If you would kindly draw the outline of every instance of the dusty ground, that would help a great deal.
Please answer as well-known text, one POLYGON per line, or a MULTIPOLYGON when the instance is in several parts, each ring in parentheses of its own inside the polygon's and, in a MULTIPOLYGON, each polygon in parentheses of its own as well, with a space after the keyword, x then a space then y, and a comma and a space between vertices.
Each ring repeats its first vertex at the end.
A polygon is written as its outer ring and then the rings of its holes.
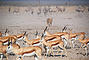
MULTIPOLYGON (((73 32, 86 32, 86 36, 89 36, 89 12, 79 12, 68 10, 64 12, 63 12, 48 14, 46 16, 42 15, 44 14, 38 15, 35 13, 32 15, 28 13, 21 12, 16 14, 13 14, 11 11, 9 14, 8 10, 8 7, 0 7, 0 31, 3 32, 4 32, 7 27, 10 32, 10 34, 14 34, 21 33, 24 31, 26 31, 30 33, 30 39, 35 38, 33 37, 34 35, 36 30, 41 33, 42 33, 44 28, 45 28, 46 24, 46 20, 48 17, 52 17, 53 19, 53 26, 49 28, 49 32, 53 33, 56 32, 60 32, 63 27, 68 24, 69 25, 71 25, 67 27, 70 28, 74 29, 73 30, 73 32)), ((83 48, 81 49, 76 47, 75 49, 67 49, 68 55, 67 57, 56 56, 54 57, 47 57, 43 56, 43 60, 45 58, 47 60, 89 60, 89 48, 88 51, 88 56, 85 56, 85 52, 83 48)), ((32 60, 35 58, 31 57, 25 57, 24 60, 32 60)), ((15 60, 16 56, 9 56, 9 60, 15 60)))

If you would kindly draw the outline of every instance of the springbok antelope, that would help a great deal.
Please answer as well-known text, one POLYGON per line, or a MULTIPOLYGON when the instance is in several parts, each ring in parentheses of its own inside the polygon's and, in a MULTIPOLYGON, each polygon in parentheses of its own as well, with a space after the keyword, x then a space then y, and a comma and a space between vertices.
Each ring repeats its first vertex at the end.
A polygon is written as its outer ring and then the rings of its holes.
MULTIPOLYGON (((43 34, 42 35, 40 42, 42 43, 42 47, 45 46, 46 46, 47 50, 47 54, 49 54, 49 52, 52 52, 53 53, 53 48, 55 47, 59 47, 63 49, 65 53, 66 51, 66 49, 64 47, 64 42, 62 40, 58 40, 46 42, 46 41, 43 34)), ((60 51, 59 49, 58 52, 60 51)), ((53 55, 54 55, 55 54, 53 54, 53 55)))
POLYGON ((60 36, 55 34, 52 34, 47 31, 46 31, 48 27, 46 25, 46 28, 44 30, 44 36, 46 37, 44 37, 46 41, 56 39, 57 40, 58 39, 62 39, 60 38, 61 34, 60 36))
POLYGON ((3 37, 0 38, 0 41, 3 42, 4 45, 7 45, 9 40, 10 41, 13 43, 15 43, 17 38, 14 34, 13 36, 9 36, 3 37))
POLYGON ((35 60, 42 59, 42 55, 41 57, 42 52, 42 48, 41 48, 38 46, 32 46, 28 47, 16 48, 10 45, 9 44, 7 51, 7 52, 11 51, 17 55, 18 55, 16 59, 21 58, 19 59, 23 60, 23 57, 26 56, 35 56, 35 60))
POLYGON ((81 44, 81 47, 85 47, 86 53, 87 56, 87 52, 89 43, 89 38, 83 39, 82 40, 80 36, 79 39, 78 39, 81 44))
POLYGON ((52 34, 51 34, 48 32, 46 30, 44 34, 46 35, 45 39, 46 37, 46 41, 48 36, 48 40, 58 40, 62 39, 64 42, 64 46, 68 45, 67 44, 67 41, 65 40, 64 39, 62 36, 68 34, 67 32, 59 32, 52 34))
POLYGON ((47 26, 50 26, 48 27, 52 26, 53 19, 52 18, 48 18, 47 21, 47 26))
MULTIPOLYGON (((7 60, 8 60, 8 55, 7 51, 8 45, 1 45, 4 43, 0 42, 0 54, 4 54, 5 55, 7 60)), ((16 48, 21 48, 16 44, 12 44, 12 46, 16 48)), ((3 60, 3 55, 1 55, 1 60, 3 60)), ((10 53, 10 52, 9 51, 9 53, 10 53)))
POLYGON ((53 35, 51 36, 44 36, 45 41, 47 42, 56 40, 60 40, 61 38, 61 37, 57 35, 53 35))
POLYGON ((16 35, 18 40, 22 40, 26 33, 25 31, 24 33, 16 35))
POLYGON ((21 34, 15 35, 13 35, 9 36, 9 41, 12 43, 17 43, 18 44, 17 40, 23 40, 24 36, 25 36, 26 32, 21 34))
POLYGON ((0 37, 0 41, 7 44, 9 43, 7 42, 11 40, 13 44, 14 42, 15 44, 16 40, 23 38, 23 36, 24 36, 26 32, 25 33, 17 35, 11 35, 3 37, 0 37))
POLYGON ((69 33, 67 32, 57 32, 52 34, 47 31, 48 27, 47 25, 46 28, 44 30, 44 35, 47 36, 51 36, 56 35, 61 36, 69 33))
POLYGON ((50 40, 49 41, 53 40, 51 41, 56 40, 61 40, 61 38, 64 42, 64 46, 66 47, 67 45, 67 41, 65 40, 64 39, 62 36, 68 34, 67 32, 60 32, 54 33, 52 34, 45 30, 47 30, 47 25, 46 28, 44 30, 44 36, 46 36, 45 39, 46 41, 50 40))
POLYGON ((28 38, 28 34, 25 35, 23 41, 24 39, 24 43, 25 41, 27 45, 36 46, 40 46, 41 45, 40 42, 41 38, 37 38, 30 40, 28 38))
MULTIPOLYGON (((26 41, 27 45, 36 46, 40 46, 42 44, 40 43, 41 37, 38 37, 34 39, 30 40, 28 38, 28 34, 24 37, 23 41, 24 40, 25 43, 26 41)), ((62 38, 58 36, 53 35, 55 36, 45 36, 44 38, 46 42, 53 41, 54 40, 58 40, 62 38)))
POLYGON ((68 41, 66 42, 70 42, 70 43, 74 48, 74 41, 78 39, 78 36, 80 36, 82 40, 83 39, 85 38, 85 32, 80 32, 78 33, 68 33, 63 35, 62 38, 64 38, 64 39, 68 41))

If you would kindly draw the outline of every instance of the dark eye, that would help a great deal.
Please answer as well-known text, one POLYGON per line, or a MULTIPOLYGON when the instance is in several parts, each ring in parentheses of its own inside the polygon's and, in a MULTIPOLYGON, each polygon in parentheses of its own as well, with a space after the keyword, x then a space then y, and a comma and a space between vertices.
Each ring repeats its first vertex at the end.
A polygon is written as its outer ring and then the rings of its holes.
POLYGON ((23 37, 24 39, 24 36, 23 37))
POLYGON ((9 46, 8 49, 10 48, 9 46))

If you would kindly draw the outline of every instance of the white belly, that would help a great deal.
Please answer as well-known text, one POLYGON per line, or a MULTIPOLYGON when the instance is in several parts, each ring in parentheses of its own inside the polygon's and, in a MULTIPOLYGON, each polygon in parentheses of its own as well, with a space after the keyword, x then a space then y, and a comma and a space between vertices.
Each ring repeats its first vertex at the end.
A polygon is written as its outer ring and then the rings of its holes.
POLYGON ((86 44, 89 45, 89 43, 86 44))
POLYGON ((72 38, 72 40, 77 40, 77 38, 72 38))
POLYGON ((22 40, 24 38, 22 37, 17 40, 22 40))
POLYGON ((52 46, 54 48, 59 46, 59 44, 52 46))
POLYGON ((34 44, 33 46, 40 46, 42 44, 40 43, 36 43, 38 44, 34 44))
POLYGON ((31 56, 35 55, 35 52, 31 52, 33 53, 29 53, 22 55, 25 56, 31 56))
POLYGON ((9 42, 5 42, 4 44, 3 42, 3 45, 7 45, 8 43, 9 42))

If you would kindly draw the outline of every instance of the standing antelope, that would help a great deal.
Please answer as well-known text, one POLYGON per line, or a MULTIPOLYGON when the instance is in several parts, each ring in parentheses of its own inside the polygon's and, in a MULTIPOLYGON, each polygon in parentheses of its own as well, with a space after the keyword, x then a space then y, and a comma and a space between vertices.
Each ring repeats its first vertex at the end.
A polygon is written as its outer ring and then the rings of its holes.
MULTIPOLYGON (((30 40, 28 38, 28 34, 24 37, 23 41, 24 40, 25 43, 26 41, 26 44, 33 46, 40 46, 42 44, 40 43, 41 37, 38 37, 34 39, 30 40)), ((53 36, 45 36, 44 38, 46 42, 53 41, 54 40, 58 40, 62 38, 60 37, 55 35, 53 36)))
MULTIPOLYGON (((55 47, 61 47, 64 51, 65 53, 66 51, 66 49, 64 47, 64 42, 62 40, 58 40, 46 42, 46 39, 42 36, 44 36, 43 33, 40 41, 42 44, 42 46, 46 46, 47 52, 48 55, 50 51, 51 52, 53 53, 53 49, 55 47)), ((59 50, 58 51, 59 53, 59 50)), ((55 54, 53 54, 53 55, 54 55, 55 54)))
POLYGON ((15 44, 16 40, 22 39, 26 32, 21 34, 15 35, 11 35, 3 37, 0 37, 0 41, 4 43, 8 44, 8 41, 12 41, 13 44, 14 42, 15 44))
POLYGON ((56 35, 61 36, 69 33, 67 32, 57 32, 52 34, 47 31, 48 27, 46 25, 46 28, 44 30, 44 35, 47 36, 51 36, 56 35))
POLYGON ((53 19, 52 18, 48 18, 47 21, 47 26, 50 26, 48 27, 52 26, 53 19))
POLYGON ((20 48, 16 48, 11 45, 9 45, 7 51, 7 52, 11 51, 17 55, 17 58, 15 59, 21 58, 19 59, 23 60, 23 57, 26 56, 35 56, 35 60, 42 59, 42 55, 41 57, 42 52, 42 48, 41 48, 37 46, 24 47, 20 48))
POLYGON ((89 55, 87 53, 89 42, 89 38, 83 39, 82 40, 80 36, 79 39, 78 39, 81 44, 81 48, 82 47, 85 47, 86 55, 89 55), (82 45, 83 45, 84 46, 82 46, 82 45))
POLYGON ((78 39, 78 36, 80 36, 82 40, 83 39, 85 38, 85 32, 80 32, 78 33, 68 33, 63 35, 62 38, 64 38, 64 39, 68 41, 66 42, 69 42, 74 48, 74 41, 78 39))
POLYGON ((28 34, 25 35, 23 41, 24 39, 24 43, 25 41, 27 45, 36 46, 40 46, 41 45, 40 42, 41 38, 39 38, 41 37, 30 40, 28 38, 28 34))
MULTIPOLYGON (((7 60, 8 60, 8 55, 7 51, 8 45, 3 45, 2 46, 3 42, 0 42, 0 54, 4 54, 5 55, 7 60)), ((18 48, 20 47, 16 44, 12 44, 13 47, 18 48)), ((3 60, 3 56, 1 56, 1 60, 3 60)), ((11 53, 10 51, 9 53, 11 53)))
POLYGON ((47 30, 47 25, 46 28, 44 30, 44 36, 47 36, 44 38, 48 41, 49 40, 58 40, 62 39, 64 41, 64 45, 66 48, 67 44, 67 41, 63 39, 63 37, 61 36, 68 34, 67 32, 57 32, 52 34, 45 30, 47 30))

